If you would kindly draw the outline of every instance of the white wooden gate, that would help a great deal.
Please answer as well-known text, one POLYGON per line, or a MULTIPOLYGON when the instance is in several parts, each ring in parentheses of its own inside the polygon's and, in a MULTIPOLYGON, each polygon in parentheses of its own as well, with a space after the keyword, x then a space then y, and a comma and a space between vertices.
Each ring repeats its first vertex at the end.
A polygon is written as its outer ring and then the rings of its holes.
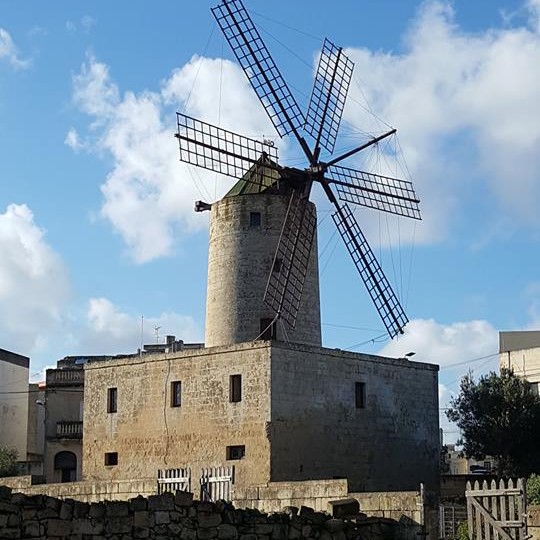
POLYGON ((162 469, 158 470, 158 476, 157 480, 158 494, 166 492, 186 491, 191 492, 191 468, 179 468, 177 469, 162 469))
POLYGON ((200 480, 200 501, 212 501, 223 500, 230 501, 231 497, 231 488, 234 483, 235 466, 227 466, 225 467, 214 467, 202 469, 200 480))
POLYGON ((467 481, 466 492, 469 536, 470 540, 525 540, 527 536, 527 515, 525 481, 519 478, 516 482, 509 478, 507 484, 501 479, 498 484, 494 479, 489 485, 485 480, 481 485, 477 480, 473 485, 467 481))

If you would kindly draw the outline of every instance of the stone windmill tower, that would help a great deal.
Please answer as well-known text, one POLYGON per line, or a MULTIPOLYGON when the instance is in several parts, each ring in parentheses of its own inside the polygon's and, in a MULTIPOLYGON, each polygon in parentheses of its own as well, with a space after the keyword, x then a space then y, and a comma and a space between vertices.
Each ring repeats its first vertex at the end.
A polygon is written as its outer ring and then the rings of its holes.
MULTIPOLYGON (((341 155, 333 154, 354 65, 341 49, 325 39, 308 108, 304 115, 280 73, 244 6, 239 0, 225 0, 212 10, 217 21, 251 84, 280 136, 293 135, 308 162, 303 169, 279 165, 276 148, 270 142, 251 139, 177 112, 178 138, 182 161, 235 178, 239 181, 224 198, 212 206, 206 328, 206 346, 226 345, 259 339, 275 339, 319 346, 321 341, 316 239, 316 211, 309 199, 313 182, 319 182, 335 211, 332 217, 388 333, 392 338, 401 333, 408 320, 400 303, 366 239, 348 203, 355 204, 420 220, 419 202, 410 182, 340 166, 342 161, 394 134, 395 129, 380 135, 341 155), (313 139, 311 147, 304 136, 313 139)), ((199 202, 198 209, 208 209, 209 205, 199 202)))
MULTIPOLYGON (((259 339, 276 339, 321 346, 321 335, 317 246, 316 237, 310 250, 300 307, 294 328, 289 328, 275 317, 275 312, 263 299, 263 294, 266 289, 270 272, 280 274, 284 269, 283 261, 276 257, 276 251, 287 212, 290 197, 273 189, 271 183, 259 184, 252 181, 265 164, 255 164, 222 199, 211 206, 211 212, 205 342, 207 347, 237 343, 259 339)), ((315 205, 309 203, 309 211, 316 220, 315 205)), ((265 179, 271 179, 272 170, 268 169, 265 179)))

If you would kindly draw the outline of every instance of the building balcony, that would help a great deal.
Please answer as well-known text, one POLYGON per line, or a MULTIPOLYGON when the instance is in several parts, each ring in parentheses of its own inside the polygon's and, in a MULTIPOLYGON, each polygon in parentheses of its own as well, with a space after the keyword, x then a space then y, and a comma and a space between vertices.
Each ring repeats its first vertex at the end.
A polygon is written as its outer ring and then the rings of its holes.
POLYGON ((46 387, 48 388, 56 386, 82 386, 84 383, 84 369, 49 369, 46 374, 46 387))
POLYGON ((69 439, 81 439, 83 435, 83 421, 62 421, 56 423, 56 438, 69 439))

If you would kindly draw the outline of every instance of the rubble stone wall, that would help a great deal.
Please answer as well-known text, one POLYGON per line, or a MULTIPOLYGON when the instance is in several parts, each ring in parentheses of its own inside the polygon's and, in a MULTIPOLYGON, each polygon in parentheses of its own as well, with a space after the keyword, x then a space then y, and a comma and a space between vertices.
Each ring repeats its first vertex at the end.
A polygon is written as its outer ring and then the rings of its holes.
POLYGON ((0 539, 5 540, 13 539, 24 540, 127 540, 132 539, 233 540, 372 540, 384 538, 402 540, 400 524, 393 520, 360 516, 355 519, 334 519, 329 515, 304 507, 299 510, 291 508, 285 513, 267 515, 255 510, 237 510, 232 505, 222 502, 215 503, 193 501, 192 494, 184 492, 134 498, 129 501, 112 501, 89 503, 40 495, 29 496, 21 493, 12 493, 9 488, 0 487, 0 539))

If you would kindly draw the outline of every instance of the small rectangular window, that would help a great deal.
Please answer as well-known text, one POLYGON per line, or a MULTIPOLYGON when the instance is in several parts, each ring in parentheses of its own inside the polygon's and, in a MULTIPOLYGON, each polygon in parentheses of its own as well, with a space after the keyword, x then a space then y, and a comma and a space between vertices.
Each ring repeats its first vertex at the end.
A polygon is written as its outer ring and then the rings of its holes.
POLYGON ((261 225, 261 213, 259 212, 250 212, 250 228, 254 228, 262 226, 261 225))
POLYGON ((118 453, 116 452, 107 452, 109 453, 105 453, 105 466, 116 466, 118 463, 118 453))
POLYGON ((118 393, 116 387, 112 388, 109 388, 107 392, 107 412, 109 413, 113 413, 117 412, 117 397, 118 393))
POLYGON ((181 405, 182 390, 182 385, 181 381, 175 381, 171 382, 171 407, 180 407, 181 405))
POLYGON ((355 385, 355 404, 357 409, 361 408, 365 408, 365 383, 363 382, 356 382, 355 385))
POLYGON ((226 451, 226 459, 229 460, 239 460, 245 457, 245 445, 237 445, 233 446, 227 446, 226 451))
POLYGON ((233 403, 240 402, 242 399, 242 380, 240 374, 230 375, 229 386, 229 401, 233 403))
POLYGON ((281 273, 282 265, 282 259, 280 258, 275 258, 273 263, 272 272, 275 273, 281 273))
POLYGON ((272 340, 276 339, 276 323, 274 319, 268 318, 261 318, 260 321, 260 340, 272 340))

